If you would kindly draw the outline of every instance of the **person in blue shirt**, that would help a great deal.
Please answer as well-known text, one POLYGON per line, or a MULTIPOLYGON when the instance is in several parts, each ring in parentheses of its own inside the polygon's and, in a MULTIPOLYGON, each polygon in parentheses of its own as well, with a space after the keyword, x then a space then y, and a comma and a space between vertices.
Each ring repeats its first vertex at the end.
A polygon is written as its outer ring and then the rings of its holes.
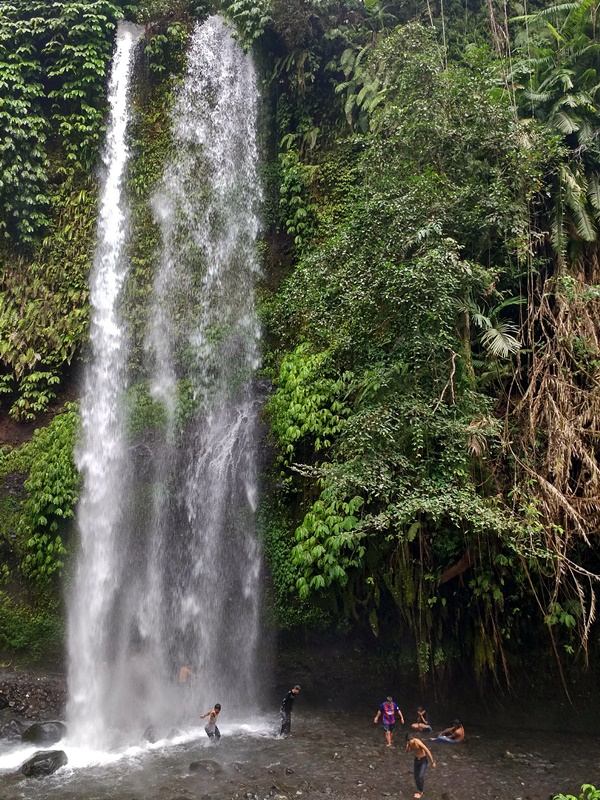
POLYGON ((385 703, 382 703, 374 719, 374 723, 377 724, 380 718, 383 717, 383 725, 385 732, 387 747, 392 747, 392 740, 396 722, 396 716, 398 716, 402 725, 404 724, 404 719, 401 711, 391 696, 387 696, 385 703))

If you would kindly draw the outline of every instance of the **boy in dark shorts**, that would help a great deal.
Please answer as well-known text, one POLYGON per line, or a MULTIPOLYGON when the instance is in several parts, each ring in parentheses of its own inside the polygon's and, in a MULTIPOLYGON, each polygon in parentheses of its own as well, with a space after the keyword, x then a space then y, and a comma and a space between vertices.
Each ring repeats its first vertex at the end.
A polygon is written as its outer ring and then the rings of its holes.
POLYGON ((392 747, 392 741, 396 720, 396 714, 400 719, 401 724, 404 724, 404 719, 401 711, 397 705, 389 695, 384 703, 382 703, 374 719, 374 723, 377 724, 380 718, 383 717, 383 725, 385 732, 387 747, 392 747))
POLYGON ((436 765, 431 753, 424 743, 413 734, 409 732, 406 736, 406 752, 414 752, 414 777, 417 789, 414 795, 415 798, 421 798, 424 790, 424 784, 425 774, 428 758, 433 769, 436 765))

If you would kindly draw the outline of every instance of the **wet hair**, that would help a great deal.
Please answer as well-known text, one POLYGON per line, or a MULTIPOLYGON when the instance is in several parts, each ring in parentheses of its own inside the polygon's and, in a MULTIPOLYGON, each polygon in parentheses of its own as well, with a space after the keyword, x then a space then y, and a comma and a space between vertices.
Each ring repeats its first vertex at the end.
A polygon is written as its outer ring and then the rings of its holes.
POLYGON ((460 720, 456 719, 454 719, 452 723, 454 727, 455 726, 460 726, 461 724, 460 720))
POLYGON ((220 703, 216 703, 214 706, 214 708, 219 710, 221 709, 221 705, 220 703))
POLYGON ((293 687, 295 691, 296 690, 299 691, 301 690, 301 686, 298 684, 297 684, 293 687))
POLYGON ((416 708, 418 709, 416 710, 420 712, 425 710, 424 706, 420 705, 416 708))
POLYGON ((407 733, 406 736, 406 740, 407 742, 412 740, 412 739, 416 738, 414 734, 412 733, 407 733))

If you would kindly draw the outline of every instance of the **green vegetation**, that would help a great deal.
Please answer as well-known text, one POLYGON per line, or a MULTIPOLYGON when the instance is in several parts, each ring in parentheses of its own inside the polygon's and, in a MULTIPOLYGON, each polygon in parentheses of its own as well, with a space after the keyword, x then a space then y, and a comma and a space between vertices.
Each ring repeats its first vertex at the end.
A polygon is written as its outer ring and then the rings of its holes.
POLYGON ((45 666, 60 663, 63 649, 64 627, 61 609, 55 604, 50 605, 47 601, 38 603, 35 607, 11 601, 4 592, 0 592, 0 652, 11 657, 16 664, 24 666, 41 665, 45 666))
POLYGON ((559 794, 554 796, 553 800, 600 800, 600 791, 590 784, 583 784, 581 788, 581 794, 577 797, 570 795, 559 794))
MULTIPOLYGON (((584 662, 599 655, 593 644, 598 559, 600 321, 600 179, 597 0, 556 3, 510 3, 501 10, 486 2, 413 5, 375 0, 224 0, 220 3, 179 0, 60 0, 52 4, 15 0, 0 3, 0 153, 0 396, 3 412, 22 424, 60 408, 65 382, 86 341, 97 188, 94 173, 104 129, 106 76, 116 22, 122 15, 146 26, 133 95, 132 158, 127 183, 131 206, 130 271, 123 304, 131 336, 130 436, 136 440, 165 423, 145 381, 143 339, 160 241, 150 206, 171 147, 169 112, 185 63, 185 47, 193 22, 219 9, 232 21, 242 44, 256 53, 265 77, 266 271, 260 309, 265 331, 265 374, 274 385, 265 413, 275 454, 260 517, 271 580, 270 610, 279 626, 352 630, 393 643, 424 680, 470 663, 476 676, 510 675, 526 649, 584 662)), ((15 579, 35 597, 54 592, 65 557, 79 479, 72 461, 78 414, 69 407, 23 446, 0 456, 4 617, 30 619, 23 631, 37 630, 35 605, 12 602, 15 579)), ((180 380, 179 430, 200 403, 180 380)), ((16 622, 8 624, 0 648, 24 650, 16 622)))
POLYGON ((119 6, 106 0, 63 0, 50 4, 27 0, 1 2, 0 33, 0 83, 3 89, 0 110, 0 233, 4 237, 0 249, 0 392, 5 395, 14 419, 31 419, 51 406, 64 370, 84 342, 87 331, 88 303, 87 273, 89 269, 95 218, 95 182, 89 175, 95 165, 104 130, 105 82, 112 45, 110 36, 121 13, 119 6))
POLYGON ((36 430, 31 441, 14 450, 0 451, 0 480, 19 487, 8 506, 13 513, 4 520, 2 535, 4 541, 13 537, 17 540, 13 548, 19 559, 18 570, 38 587, 45 588, 56 573, 60 573, 66 552, 63 539, 68 532, 68 522, 74 515, 74 506, 78 496, 80 479, 73 460, 79 416, 76 408, 71 405, 64 413, 56 415, 48 427, 36 430))
MULTIPOLYGON (((265 304, 269 341, 277 342, 267 361, 276 389, 267 409, 279 455, 280 497, 290 521, 288 560, 296 575, 274 569, 277 596, 303 597, 306 611, 316 607, 409 648, 421 676, 471 661, 477 674, 502 672, 508 681, 523 642, 540 646, 539 631, 545 624, 557 653, 585 652, 594 615, 594 575, 598 573, 595 438, 590 429, 600 333, 594 319, 598 258, 596 54, 593 2, 578 2, 536 12, 506 28, 481 8, 471 19, 431 18, 429 27, 403 18, 399 4, 338 7, 311 3, 306 26, 289 31, 273 8, 273 25, 287 51, 275 64, 282 219, 273 218, 293 238, 293 268, 265 304), (539 607, 537 620, 521 609, 539 607)), ((282 533, 278 533, 273 563, 281 563, 282 533)))

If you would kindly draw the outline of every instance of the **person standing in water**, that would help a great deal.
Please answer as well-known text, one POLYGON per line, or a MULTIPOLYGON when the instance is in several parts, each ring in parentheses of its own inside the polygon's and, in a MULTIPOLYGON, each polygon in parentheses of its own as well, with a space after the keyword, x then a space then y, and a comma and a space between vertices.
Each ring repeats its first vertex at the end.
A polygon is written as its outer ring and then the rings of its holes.
POLYGON ((209 721, 205 727, 205 731, 210 739, 220 740, 221 736, 220 732, 216 724, 216 721, 221 709, 221 704, 216 703, 213 709, 200 716, 200 720, 209 716, 209 721))
POLYGON ((381 716, 383 716, 383 725, 385 732, 387 746, 391 748, 394 729, 395 729, 396 715, 400 718, 401 724, 404 724, 404 719, 401 711, 391 696, 387 696, 385 703, 382 703, 374 719, 374 723, 377 724, 381 716))
POLYGON ((427 763, 428 758, 433 769, 436 765, 430 751, 423 742, 412 733, 406 734, 406 752, 414 752, 414 777, 417 789, 414 795, 415 798, 421 798, 424 790, 424 782, 427 763))
POLYGON ((283 699, 280 710, 280 715, 281 723, 280 736, 284 737, 291 735, 291 717, 294 700, 301 689, 300 685, 296 684, 285 696, 283 699))

